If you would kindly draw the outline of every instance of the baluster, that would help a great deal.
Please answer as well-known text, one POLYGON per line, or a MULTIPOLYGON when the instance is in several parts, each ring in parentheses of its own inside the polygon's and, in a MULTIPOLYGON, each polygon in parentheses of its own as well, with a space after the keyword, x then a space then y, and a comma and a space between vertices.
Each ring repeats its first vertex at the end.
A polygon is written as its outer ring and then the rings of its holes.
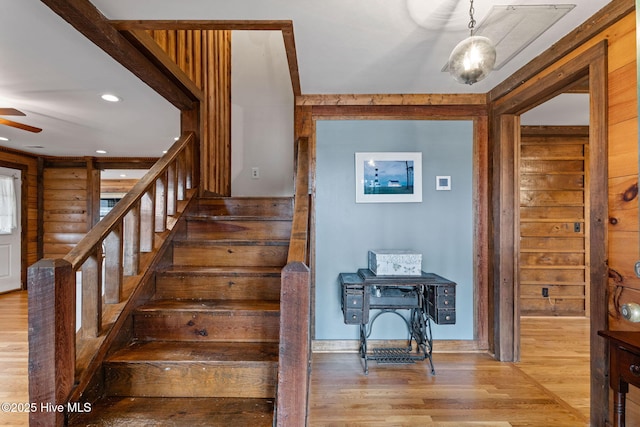
POLYGON ((180 152, 176 160, 177 168, 177 200, 185 200, 186 196, 186 174, 185 169, 186 171, 185 160, 185 154, 184 150, 180 152))
POLYGON ((81 314, 81 329, 83 338, 92 338, 96 337, 100 334, 102 323, 102 253, 101 248, 97 247, 94 251, 87 259, 82 266, 81 285, 82 292, 81 299, 82 303, 81 314))
POLYGON ((156 215, 155 224, 155 232, 162 232, 166 230, 167 218, 167 173, 166 171, 160 176, 159 176, 155 183, 156 187, 156 196, 155 217, 156 215))
POLYGON ((185 186, 186 184, 186 189, 190 189, 194 188, 193 181, 193 176, 194 172, 193 165, 193 160, 194 156, 193 151, 193 143, 188 143, 185 147, 185 163, 186 179, 185 186))
POLYGON ((167 171, 167 215, 171 216, 176 214, 177 210, 177 197, 176 195, 177 181, 176 164, 175 161, 168 166, 167 171))
POLYGON ((123 268, 122 264, 123 258, 123 242, 122 221, 120 221, 104 240, 105 260, 105 275, 104 279, 105 285, 105 303, 110 304, 115 304, 121 302, 123 297, 123 268))
POLYGON ((126 215, 124 221, 124 257, 123 262, 124 274, 128 276, 137 275, 139 271, 140 259, 140 204, 138 201, 126 215))
POLYGON ((154 234, 155 228, 154 224, 155 216, 155 187, 153 184, 142 196, 140 203, 140 252, 152 252, 154 245, 154 234))

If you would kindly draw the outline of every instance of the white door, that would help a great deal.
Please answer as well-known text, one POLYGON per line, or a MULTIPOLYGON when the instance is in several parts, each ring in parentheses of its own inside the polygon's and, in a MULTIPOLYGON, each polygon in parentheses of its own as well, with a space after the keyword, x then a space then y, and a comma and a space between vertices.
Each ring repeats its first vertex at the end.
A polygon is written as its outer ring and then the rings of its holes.
POLYGON ((13 169, 5 168, 0 167, 0 185, 3 185, 2 177, 10 177, 11 181, 15 200, 15 211, 10 208, 10 202, 7 198, 7 187, 0 187, 0 215, 4 215, 0 220, 0 293, 22 288, 21 277, 21 207, 20 203, 21 199, 21 171, 13 169), (15 227, 10 224, 14 221, 6 216, 9 211, 15 212, 15 227))

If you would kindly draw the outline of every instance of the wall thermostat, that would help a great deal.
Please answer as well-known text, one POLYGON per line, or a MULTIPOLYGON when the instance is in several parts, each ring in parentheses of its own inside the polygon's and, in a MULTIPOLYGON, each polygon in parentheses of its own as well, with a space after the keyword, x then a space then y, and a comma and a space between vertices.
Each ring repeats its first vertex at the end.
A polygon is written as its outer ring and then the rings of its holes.
POLYGON ((436 190, 439 191, 446 191, 451 190, 451 176, 436 176, 436 190))

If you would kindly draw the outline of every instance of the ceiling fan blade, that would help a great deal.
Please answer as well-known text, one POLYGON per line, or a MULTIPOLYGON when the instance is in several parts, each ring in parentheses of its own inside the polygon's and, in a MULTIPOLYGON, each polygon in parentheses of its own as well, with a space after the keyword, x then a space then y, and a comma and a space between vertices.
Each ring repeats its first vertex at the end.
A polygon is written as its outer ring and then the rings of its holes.
POLYGON ((2 124, 16 128, 35 133, 38 133, 42 131, 42 129, 13 121, 6 119, 0 118, 0 124, 2 124))
POLYGON ((0 115, 22 116, 25 116, 26 114, 14 108, 0 108, 0 115))

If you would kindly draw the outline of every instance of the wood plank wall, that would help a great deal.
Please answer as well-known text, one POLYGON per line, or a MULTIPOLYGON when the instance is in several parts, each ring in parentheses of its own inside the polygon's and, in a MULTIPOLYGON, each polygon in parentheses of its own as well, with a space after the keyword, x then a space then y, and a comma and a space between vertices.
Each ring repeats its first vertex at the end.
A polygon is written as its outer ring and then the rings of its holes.
POLYGON ((585 173, 585 155, 588 151, 588 127, 579 128, 573 127, 536 127, 521 127, 520 172, 520 307, 522 315, 555 315, 584 316, 587 305, 589 271, 587 262, 589 245, 585 241, 589 236, 585 220, 588 213, 588 199, 585 194, 585 182, 589 181, 585 173), (543 297, 543 288, 547 290, 549 297, 543 297))
POLYGON ((46 167, 43 172, 43 258, 62 258, 82 239, 87 231, 91 228, 88 208, 89 176, 87 168, 78 167, 68 168, 62 168, 46 167))
POLYGON ((205 93, 201 108, 202 126, 200 131, 201 145, 201 186, 204 191, 226 196, 231 195, 231 30, 149 30, 148 33, 189 78, 205 93))

